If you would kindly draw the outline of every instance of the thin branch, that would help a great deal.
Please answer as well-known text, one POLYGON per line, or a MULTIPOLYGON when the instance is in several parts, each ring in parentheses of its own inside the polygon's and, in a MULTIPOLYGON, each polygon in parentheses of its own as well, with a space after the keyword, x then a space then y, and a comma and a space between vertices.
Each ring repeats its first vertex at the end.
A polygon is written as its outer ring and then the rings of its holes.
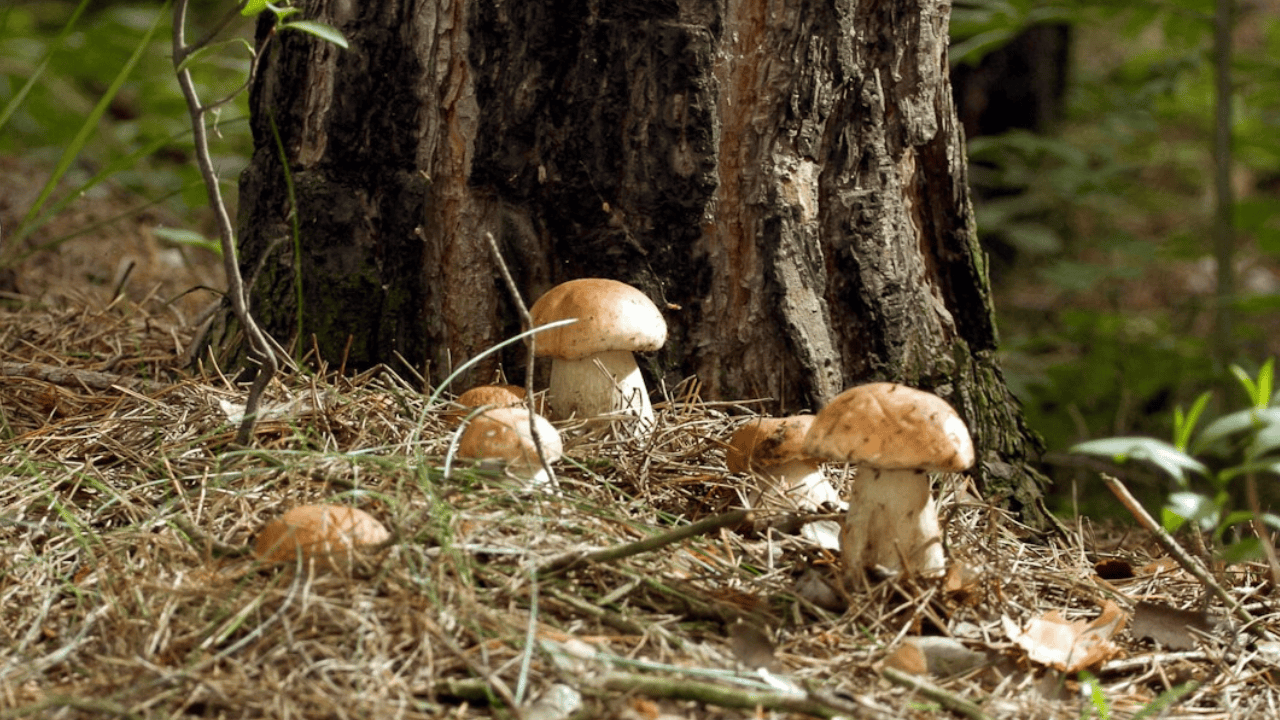
POLYGON ((190 70, 182 62, 200 45, 188 47, 185 38, 185 28, 188 0, 177 0, 174 9, 172 57, 179 85, 186 100, 193 131, 194 148, 198 165, 207 190, 210 206, 214 212, 219 234, 228 289, 227 294, 236 318, 240 323, 250 347, 250 357, 258 363, 259 367, 247 396, 244 415, 236 439, 238 444, 246 446, 250 442, 262 392, 279 370, 278 361, 270 343, 250 314, 245 286, 240 272, 234 232, 228 210, 221 194, 220 187, 209 149, 207 129, 204 122, 205 108, 201 105, 190 70))
POLYGON ((102 391, 118 388, 123 388, 149 394, 158 393, 175 385, 96 371, 51 365, 35 362, 18 362, 0 361, 0 377, 24 377, 56 385, 85 388, 102 391))
POLYGON ((1146 530, 1154 535, 1161 546, 1185 569, 1223 602, 1233 615, 1250 627, 1254 627, 1255 618, 1229 594, 1227 590, 1213 578, 1207 569, 1194 557, 1183 548, 1178 543, 1168 532, 1164 530, 1117 478, 1106 474, 1101 474, 1101 478, 1107 486, 1146 530))
POLYGON ((737 510, 706 518, 642 540, 588 552, 575 551, 558 556, 545 563, 539 570, 540 575, 550 574, 566 570, 584 563, 609 562, 648 552, 697 536, 709 533, 724 527, 732 527, 747 521, 753 514, 748 510, 737 510))
POLYGON ((691 700, 725 708, 760 709, 800 714, 820 718, 833 718, 865 715, 868 708, 834 696, 822 697, 814 693, 773 692, 731 687, 709 682, 617 672, 611 672, 602 679, 601 688, 606 691, 642 695, 655 698, 678 700, 691 700))
POLYGON ((881 670, 882 676, 894 683, 912 690, 954 712, 974 720, 988 720, 992 717, 987 714, 976 704, 923 679, 892 668, 886 667, 881 670))
MULTIPOLYGON (((534 374, 536 355, 536 335, 529 335, 526 341, 526 372, 525 389, 530 411, 529 424, 529 432, 534 442, 539 459, 550 480, 551 487, 555 487, 555 475, 545 455, 541 441, 536 429, 535 419, 536 407, 534 391, 534 374)), ((521 318, 522 326, 526 328, 533 328, 533 320, 514 280, 511 275, 495 239, 491 232, 486 231, 484 236, 491 255, 506 285, 521 318)))

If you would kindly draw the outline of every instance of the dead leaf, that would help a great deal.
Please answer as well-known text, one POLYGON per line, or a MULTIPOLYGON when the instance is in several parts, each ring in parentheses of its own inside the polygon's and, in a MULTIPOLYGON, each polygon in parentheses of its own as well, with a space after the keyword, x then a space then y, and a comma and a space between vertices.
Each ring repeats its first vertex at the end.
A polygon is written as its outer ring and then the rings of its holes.
POLYGON ((1096 666, 1120 653, 1120 648, 1110 640, 1125 624, 1128 616, 1112 601, 1104 601, 1101 615, 1091 622, 1065 620, 1057 609, 1029 621, 1025 628, 1019 628, 1016 622, 1006 616, 1002 620, 1009 638, 1027 652, 1028 658, 1034 662, 1068 672, 1075 672, 1096 666))
POLYGON ((941 677, 951 676, 966 672, 982 665, 988 661, 988 656, 984 653, 973 650, 960 641, 953 638, 936 636, 913 636, 905 638, 896 650, 884 659, 886 665, 908 673, 923 675, 929 674, 941 677))
POLYGON ((1150 639, 1160 643, 1167 648, 1175 650, 1193 649, 1195 645, 1195 634, 1191 631, 1212 632, 1214 625, 1204 612, 1189 610, 1183 610, 1156 603, 1141 601, 1136 605, 1131 632, 1137 637, 1150 639))

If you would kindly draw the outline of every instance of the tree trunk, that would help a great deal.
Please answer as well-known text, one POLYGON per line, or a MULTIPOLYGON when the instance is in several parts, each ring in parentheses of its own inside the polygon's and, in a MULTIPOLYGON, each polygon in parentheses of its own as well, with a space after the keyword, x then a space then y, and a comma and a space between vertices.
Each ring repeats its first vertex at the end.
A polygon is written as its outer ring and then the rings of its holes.
MULTIPOLYGON (((651 378, 669 386, 693 374, 701 380, 704 398, 769 398, 773 413, 817 409, 846 386, 870 380, 894 380, 933 390, 952 402, 973 427, 986 487, 1029 507, 1038 489, 1025 464, 1036 445, 994 362, 997 340, 984 256, 978 247, 966 182, 964 146, 947 79, 948 4, 939 0, 620 0, 533 0, 517 3, 492 0, 306 0, 305 15, 340 28, 352 45, 348 52, 294 32, 271 37, 252 88, 256 154, 241 180, 240 241, 256 314, 276 338, 304 337, 327 361, 354 369, 401 356, 437 383, 453 367, 519 330, 519 320, 482 238, 492 231, 528 303, 556 282, 585 275, 617 278, 641 288, 664 308, 672 331, 666 348, 642 363, 651 378), (293 248, 288 195, 270 122, 274 115, 295 187, 301 246, 293 248), (296 326, 298 293, 303 303, 301 334, 296 326)), ((511 353, 504 368, 518 379, 522 355, 511 353)), ((240 349, 229 331, 219 342, 232 358, 240 349)), ((488 380, 492 362, 474 375, 488 380)))

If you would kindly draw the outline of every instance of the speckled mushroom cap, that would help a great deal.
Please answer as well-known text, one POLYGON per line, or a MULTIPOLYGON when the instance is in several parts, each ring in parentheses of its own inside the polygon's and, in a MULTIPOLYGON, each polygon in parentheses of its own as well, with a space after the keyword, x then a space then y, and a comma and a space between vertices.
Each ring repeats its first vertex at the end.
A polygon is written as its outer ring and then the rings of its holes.
POLYGON ((817 414, 804 442, 805 451, 819 457, 883 469, 920 469, 930 472, 959 472, 972 466, 975 458, 974 446, 966 426, 952 407, 936 395, 895 383, 872 383, 850 388, 841 393, 817 414))
POLYGON ((597 278, 585 278, 565 282, 553 288, 539 298, 529 310, 535 327, 570 318, 577 318, 579 322, 539 333, 535 338, 537 355, 569 360, 579 360, 601 352, 622 350, 643 352, 657 350, 665 343, 667 332, 665 320, 654 303, 636 288, 616 280, 597 278))
MULTIPOLYGON (((471 420, 459 441, 457 453, 459 457, 477 460, 498 460, 506 463, 533 467, 541 464, 529 425, 530 412, 525 408, 503 407, 485 411, 471 420)), ((547 461, 554 462, 563 455, 563 446, 559 433, 551 423, 536 413, 533 418, 538 438, 547 461)))
POLYGON ((731 472, 737 473, 748 472, 753 468, 766 469, 796 460, 812 459, 815 466, 821 461, 803 450, 803 441, 815 419, 814 415, 798 415, 784 418, 761 417, 753 419, 742 425, 731 435, 726 452, 726 465, 731 472))
POLYGON ((343 557, 356 547, 382 543, 390 538, 390 534, 383 525, 367 513, 356 508, 321 504, 297 506, 267 524, 256 537, 253 548, 254 557, 267 562, 294 562, 300 554, 303 559, 316 559, 326 566, 340 566, 345 564, 343 557))
POLYGON ((482 385, 471 388, 459 395, 456 402, 463 407, 474 408, 487 405, 502 406, 512 406, 519 405, 524 399, 526 392, 524 388, 518 386, 505 384, 503 385, 482 385))

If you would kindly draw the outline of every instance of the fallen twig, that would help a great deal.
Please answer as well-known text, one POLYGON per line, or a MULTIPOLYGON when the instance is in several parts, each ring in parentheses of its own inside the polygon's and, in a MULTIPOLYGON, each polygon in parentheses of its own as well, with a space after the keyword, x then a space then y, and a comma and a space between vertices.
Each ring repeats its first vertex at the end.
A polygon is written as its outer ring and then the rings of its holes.
POLYGON ((820 697, 813 693, 772 692, 730 687, 714 683, 628 673, 614 672, 603 677, 600 688, 606 691, 633 693, 655 698, 678 700, 690 700, 728 708, 758 709, 795 713, 821 718, 865 716, 868 709, 861 705, 832 696, 820 697))
POLYGON ((1256 632, 1255 618, 1220 585, 1199 561, 1179 545, 1175 539, 1158 524, 1117 478, 1104 473, 1100 475, 1105 484, 1147 531, 1153 534, 1159 543, 1182 567, 1222 601, 1232 614, 1256 632))
POLYGON ((947 709, 965 716, 974 720, 990 720, 991 716, 987 715, 978 705, 944 689, 922 678, 886 666, 881 672, 882 676, 894 683, 912 690, 940 704, 947 709))
POLYGON ((736 510, 706 518, 638 541, 587 552, 575 551, 560 555, 545 563, 538 571, 539 576, 566 570, 584 563, 608 562, 648 552, 693 537, 726 527, 732 527, 747 521, 751 515, 751 510, 736 510))
POLYGON ((63 386, 79 386, 98 391, 109 390, 117 386, 147 393, 158 392, 173 385, 109 373, 33 362, 5 362, 0 362, 0 376, 28 378, 63 386))

